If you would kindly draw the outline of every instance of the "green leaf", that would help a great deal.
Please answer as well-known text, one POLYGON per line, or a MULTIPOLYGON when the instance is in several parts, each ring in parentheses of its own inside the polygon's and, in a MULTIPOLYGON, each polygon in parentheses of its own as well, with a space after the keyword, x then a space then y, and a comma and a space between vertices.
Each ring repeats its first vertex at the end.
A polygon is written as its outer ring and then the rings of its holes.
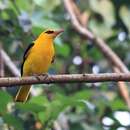
MULTIPOLYGON (((22 0, 17 0, 16 2, 17 5, 21 12, 22 11, 29 11, 33 8, 31 8, 33 4, 31 1, 31 0, 24 1, 22 0)), ((10 7, 14 8, 15 11, 17 9, 13 6, 10 7)), ((13 0, 11 4, 14 2, 14 1, 13 0)), ((14 4, 15 4, 15 3, 14 3, 14 4)))
POLYGON ((123 21, 129 30, 130 32, 130 11, 127 7, 123 6, 122 6, 120 10, 120 15, 123 21))
POLYGON ((70 49, 68 45, 69 44, 55 44, 56 54, 59 55, 63 56, 64 57, 68 57, 70 53, 70 49))
POLYGON ((53 21, 52 21, 48 19, 41 19, 40 21, 36 20, 34 21, 33 19, 33 26, 40 27, 45 29, 52 28, 50 29, 55 29, 59 28, 58 24, 53 21))
POLYGON ((39 119, 43 124, 47 122, 46 121, 50 120, 51 118, 50 119, 51 115, 51 112, 49 110, 45 111, 43 113, 43 111, 38 113, 38 117, 39 119))
POLYGON ((50 102, 46 108, 46 110, 38 113, 38 116, 41 122, 44 123, 49 120, 55 120, 61 112, 67 108, 71 104, 69 99, 67 99, 69 98, 61 94, 57 93, 56 94, 53 100, 53 101, 50 102))
POLYGON ((78 92, 73 95, 72 98, 76 100, 89 99, 92 95, 94 92, 91 90, 84 90, 79 92, 78 92))
POLYGON ((33 13, 33 14, 31 18, 32 24, 34 27, 39 27, 43 29, 49 29, 47 28, 55 29, 60 28, 58 24, 54 21, 46 17, 44 17, 42 12, 37 12, 33 13))
POLYGON ((128 108, 126 104, 125 106, 125 102, 124 104, 123 100, 116 98, 116 99, 109 103, 111 108, 112 108, 113 112, 115 110, 123 109, 121 110, 126 109, 127 111, 128 108))
POLYGON ((103 56, 100 52, 96 47, 93 47, 89 52, 88 50, 88 55, 91 57, 93 57, 93 59, 96 63, 96 61, 100 61, 101 59, 102 57, 103 59, 103 56))
POLYGON ((43 7, 46 12, 50 11, 54 9, 59 5, 60 5, 61 1, 59 0, 33 0, 35 3, 36 4, 39 6, 43 7))
POLYGON ((19 120, 20 119, 10 114, 5 114, 3 117, 4 121, 9 125, 14 127, 15 129, 16 130, 24 130, 23 127, 23 126, 22 122, 19 120))
POLYGON ((59 100, 54 100, 50 105, 51 116, 52 117, 50 118, 55 120, 58 116, 66 107, 65 103, 64 103, 59 100))
POLYGON ((102 24, 95 20, 96 19, 91 19, 89 22, 89 26, 92 31, 98 36, 105 38, 107 38, 111 36, 115 33, 111 28, 111 27, 108 26, 104 23, 102 23, 102 24))
POLYGON ((43 28, 39 27, 33 26, 32 29, 33 34, 36 36, 38 36, 42 31, 43 33, 43 28))
POLYGON ((47 0, 33 0, 35 4, 39 5, 40 6, 47 0))
POLYGON ((96 12, 100 14, 101 14, 105 21, 106 25, 110 27, 111 26, 115 23, 114 8, 112 4, 113 3, 108 0, 100 0, 102 1, 96 0, 91 0, 90 3, 91 9, 96 12))
POLYGON ((43 96, 34 96, 36 97, 32 97, 29 102, 35 104, 43 106, 46 106, 49 102, 47 98, 43 96))
POLYGON ((2 91, 0 91, 0 113, 1 113, 5 112, 7 108, 7 104, 12 101, 12 97, 6 92, 2 91))
POLYGON ((16 107, 22 110, 27 112, 31 111, 36 113, 41 111, 45 110, 45 107, 41 105, 39 105, 35 103, 28 103, 30 102, 24 104, 22 103, 18 103, 17 102, 16 107))

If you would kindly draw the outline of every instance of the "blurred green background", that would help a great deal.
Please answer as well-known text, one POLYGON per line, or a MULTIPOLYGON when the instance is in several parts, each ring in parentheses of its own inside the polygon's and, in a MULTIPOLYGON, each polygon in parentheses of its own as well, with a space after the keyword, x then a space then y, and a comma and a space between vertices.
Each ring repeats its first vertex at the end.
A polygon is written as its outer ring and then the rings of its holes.
MULTIPOLYGON (((32 95, 27 103, 17 103, 13 102, 13 97, 16 92, 16 88, 1 89, 0 94, 0 130, 130 130, 130 114, 128 109, 120 94, 116 83, 110 82, 106 82, 104 83, 90 83, 60 84, 38 85, 34 86, 31 92, 32 95)), ((21 64, 24 51, 27 46, 43 31, 48 28, 53 28, 55 29, 64 28, 65 32, 55 40, 56 58, 55 62, 51 67, 48 74, 79 73, 96 73, 94 74, 112 72, 112 68, 107 60, 91 41, 89 41, 77 33, 70 22, 70 17, 65 10, 63 0, 0 0, 0 43, 2 47, 7 53, 15 64, 20 69, 21 64)), ((130 0, 75 0, 76 3, 80 10, 86 13, 88 17, 87 25, 89 29, 97 35, 105 39, 109 46, 116 52, 126 65, 130 69, 130 34, 129 36, 130 28, 130 0)), ((5 65, 4 76, 14 76, 5 65)))

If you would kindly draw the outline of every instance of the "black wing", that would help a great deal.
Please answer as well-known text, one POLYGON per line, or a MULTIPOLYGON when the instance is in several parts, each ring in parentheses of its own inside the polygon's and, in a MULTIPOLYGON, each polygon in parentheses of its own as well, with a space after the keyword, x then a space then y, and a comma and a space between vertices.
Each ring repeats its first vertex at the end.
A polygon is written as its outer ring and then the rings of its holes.
POLYGON ((52 59, 51 63, 54 63, 55 59, 55 54, 52 59))
POLYGON ((23 57, 23 61, 21 67, 21 77, 23 74, 23 66, 26 59, 27 58, 30 51, 34 44, 35 43, 31 43, 27 48, 24 53, 23 57))

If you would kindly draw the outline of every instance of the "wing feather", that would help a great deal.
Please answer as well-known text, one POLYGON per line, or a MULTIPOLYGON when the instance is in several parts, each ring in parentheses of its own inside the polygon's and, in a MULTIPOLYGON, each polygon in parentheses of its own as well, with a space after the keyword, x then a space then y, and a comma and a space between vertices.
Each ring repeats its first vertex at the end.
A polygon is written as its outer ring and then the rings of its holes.
POLYGON ((51 63, 54 63, 55 59, 55 54, 52 59, 51 63))
POLYGON ((34 43, 31 43, 27 48, 24 53, 23 57, 23 61, 21 67, 21 77, 23 74, 23 69, 24 63, 28 56, 32 47, 33 47, 34 43))

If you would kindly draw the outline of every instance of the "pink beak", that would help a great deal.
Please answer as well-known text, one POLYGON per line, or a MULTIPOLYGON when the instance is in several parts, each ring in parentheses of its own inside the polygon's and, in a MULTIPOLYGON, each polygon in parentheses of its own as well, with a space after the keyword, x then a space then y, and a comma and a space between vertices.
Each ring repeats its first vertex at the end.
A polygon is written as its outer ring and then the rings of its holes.
POLYGON ((62 29, 60 29, 54 32, 55 37, 61 33, 65 31, 62 29))

